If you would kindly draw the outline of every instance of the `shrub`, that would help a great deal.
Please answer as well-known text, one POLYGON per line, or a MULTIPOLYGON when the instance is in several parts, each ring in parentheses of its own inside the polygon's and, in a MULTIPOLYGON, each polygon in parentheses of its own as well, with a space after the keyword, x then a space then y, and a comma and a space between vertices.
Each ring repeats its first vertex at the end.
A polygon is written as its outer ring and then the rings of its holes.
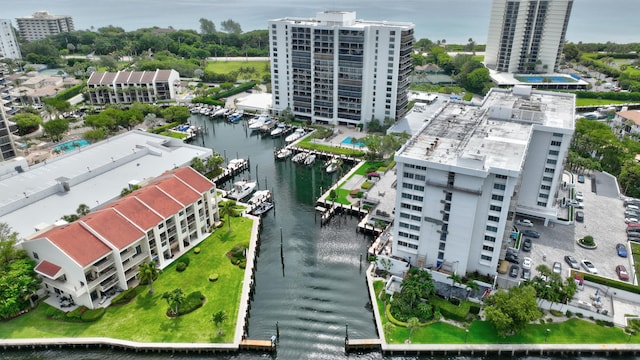
POLYGON ((460 299, 452 297, 452 298, 449 299, 449 302, 454 305, 457 306, 461 305, 460 304, 460 299))
POLYGON ((596 321, 595 319, 595 323, 601 326, 612 327, 614 326, 614 323, 610 321, 597 319, 596 321))
POLYGON ((550 313, 555 316, 558 317, 562 317, 564 315, 562 311, 552 309, 551 311, 550 309, 550 313))
POLYGON ((239 265, 238 263, 239 268, 244 269, 246 268, 246 259, 242 259, 239 263, 239 265))
POLYGON ((219 276, 217 273, 216 273, 209 275, 209 277, 208 278, 210 282, 214 282, 218 280, 219 276))
POLYGON ((81 315, 81 320, 84 322, 93 322, 98 320, 102 318, 106 311, 106 309, 104 308, 100 308, 96 309, 88 309, 83 313, 81 315))
POLYGON ((588 235, 578 241, 583 245, 588 246, 595 246, 595 242, 592 236, 588 235))
POLYGON ((178 260, 181 262, 182 262, 187 266, 189 266, 190 262, 190 260, 187 256, 183 256, 178 260))
POLYGON ((181 272, 183 272, 187 267, 187 265, 183 262, 178 262, 176 266, 176 271, 181 272))
POLYGON ((469 313, 476 315, 478 315, 480 312, 480 305, 473 303, 469 305, 469 313))
POLYGON ((83 313, 87 310, 87 308, 83 306, 81 306, 71 311, 66 313, 66 319, 72 321, 81 321, 81 317, 83 313))
POLYGON ((205 299, 204 295, 199 291, 195 291, 186 296, 184 303, 178 308, 178 315, 184 315, 194 311, 202 306, 205 299))
POLYGON ((129 302, 137 296, 137 292, 135 288, 130 288, 130 289, 123 291, 117 295, 111 300, 111 304, 113 305, 117 305, 124 304, 129 302))
POLYGON ((576 316, 579 318, 583 318, 584 315, 581 313, 576 313, 576 316))
POLYGON ((195 247, 193 251, 195 255, 196 254, 199 254, 201 251, 200 247, 195 247))
POLYGON ((573 316, 573 313, 569 310, 567 310, 565 314, 565 316, 569 318, 573 316))
POLYGON ((553 318, 548 318, 547 321, 547 323, 553 323, 553 318))
POLYGON ((373 183, 367 180, 368 181, 366 181, 361 185, 361 189, 366 190, 370 189, 373 185, 373 183))

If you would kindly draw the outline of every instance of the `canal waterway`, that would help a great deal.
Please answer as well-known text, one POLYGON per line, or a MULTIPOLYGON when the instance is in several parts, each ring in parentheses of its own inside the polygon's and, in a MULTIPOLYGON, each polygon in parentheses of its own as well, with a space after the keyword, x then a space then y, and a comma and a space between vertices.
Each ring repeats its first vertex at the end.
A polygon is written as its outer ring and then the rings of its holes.
MULTIPOLYGON (((276 161, 273 155, 274 149, 284 145, 284 139, 250 134, 242 124, 229 124, 219 120, 214 121, 202 116, 194 116, 189 120, 195 125, 206 127, 207 133, 197 139, 194 144, 208 146, 229 159, 238 157, 251 159, 251 171, 238 176, 258 180, 260 189, 273 190, 276 207, 264 217, 260 250, 257 266, 255 295, 251 304, 248 339, 268 339, 276 333, 276 322, 281 336, 276 354, 239 353, 234 355, 150 354, 101 349, 77 350, 0 351, 0 359, 14 360, 21 359, 47 360, 60 359, 72 360, 209 359, 241 360, 266 359, 383 359, 380 353, 344 354, 344 339, 347 326, 350 339, 373 338, 377 336, 365 281, 366 251, 371 239, 356 231, 358 219, 346 215, 334 217, 328 225, 321 227, 319 217, 315 213, 315 199, 339 178, 339 174, 328 175, 319 164, 312 168, 293 164, 290 160, 276 161)), ((463 360, 475 357, 458 357, 463 360)))

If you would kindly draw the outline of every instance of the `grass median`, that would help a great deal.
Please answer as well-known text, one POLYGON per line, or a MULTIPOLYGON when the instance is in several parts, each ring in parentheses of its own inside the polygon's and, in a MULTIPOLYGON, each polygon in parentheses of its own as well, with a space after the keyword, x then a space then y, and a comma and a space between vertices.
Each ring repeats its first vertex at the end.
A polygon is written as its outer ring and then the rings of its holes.
POLYGON ((46 316, 46 304, 42 303, 33 311, 3 324, 0 328, 0 338, 92 337, 106 337, 144 342, 162 342, 229 343, 233 341, 243 282, 244 270, 232 264, 226 255, 234 246, 248 243, 251 235, 252 220, 242 217, 232 218, 230 233, 226 224, 218 229, 198 246, 201 250, 199 254, 187 253, 191 263, 184 272, 177 272, 175 268, 177 261, 163 270, 153 285, 155 294, 148 294, 148 286, 137 287, 138 296, 131 302, 125 305, 109 307, 103 318, 93 323, 74 323, 50 320, 46 316), (204 305, 191 313, 174 318, 166 317, 167 302, 161 298, 163 293, 180 287, 186 294, 200 290, 206 298, 204 305), (219 310, 224 310, 229 318, 222 325, 224 335, 218 336, 218 329, 211 320, 212 315, 219 310), (208 276, 214 273, 219 274, 219 280, 210 283, 208 276))

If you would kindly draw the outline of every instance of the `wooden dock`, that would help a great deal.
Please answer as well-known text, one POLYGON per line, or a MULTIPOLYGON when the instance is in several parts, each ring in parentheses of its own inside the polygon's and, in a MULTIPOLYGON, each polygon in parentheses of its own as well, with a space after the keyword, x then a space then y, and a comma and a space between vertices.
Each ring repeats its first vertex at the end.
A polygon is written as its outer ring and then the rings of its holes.
POLYGON ((345 339, 345 352, 350 353, 348 352, 361 351, 381 351, 381 339, 345 339))
POLYGON ((240 350, 249 351, 268 352, 272 352, 276 350, 276 345, 275 341, 267 340, 253 340, 245 339, 240 342, 239 347, 240 350))
POLYGON ((247 159, 242 159, 242 161, 238 163, 231 167, 225 168, 221 174, 215 177, 212 181, 218 186, 226 182, 238 174, 242 173, 250 168, 250 161, 247 159))

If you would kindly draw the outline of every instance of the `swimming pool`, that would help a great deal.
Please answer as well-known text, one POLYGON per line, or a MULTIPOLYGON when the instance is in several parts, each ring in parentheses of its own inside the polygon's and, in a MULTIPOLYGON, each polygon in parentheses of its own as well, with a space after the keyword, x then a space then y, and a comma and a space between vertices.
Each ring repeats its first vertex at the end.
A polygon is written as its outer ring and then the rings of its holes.
POLYGON ((519 81, 527 83, 573 83, 577 81, 577 80, 571 77, 557 76, 516 76, 515 78, 519 81))
POLYGON ((350 145, 360 147, 365 147, 365 144, 361 142, 352 143, 352 141, 353 137, 346 137, 341 143, 344 145, 350 145))
POLYGON ((86 146, 90 144, 87 140, 81 139, 80 140, 76 140, 68 141, 64 143, 57 145, 54 147, 54 151, 61 152, 69 152, 82 147, 86 146))

